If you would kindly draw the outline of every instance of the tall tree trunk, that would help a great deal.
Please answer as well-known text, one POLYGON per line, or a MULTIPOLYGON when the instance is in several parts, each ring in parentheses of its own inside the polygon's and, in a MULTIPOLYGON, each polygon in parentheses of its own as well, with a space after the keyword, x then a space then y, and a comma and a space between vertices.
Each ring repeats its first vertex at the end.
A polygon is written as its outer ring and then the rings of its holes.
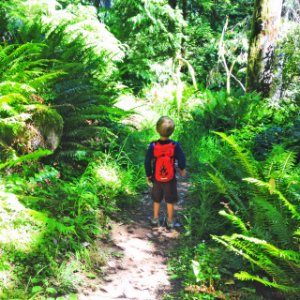
MULTIPOLYGON (((182 8, 182 12, 183 18, 186 22, 188 18, 188 17, 187 0, 182 0, 181 2, 182 8)), ((186 41, 183 37, 181 44, 181 54, 182 58, 185 58, 186 54, 186 41)), ((183 27, 183 34, 185 29, 183 27)))
POLYGON ((168 1, 170 6, 174 9, 176 8, 177 4, 177 0, 170 0, 168 1))
POLYGON ((188 13, 187 10, 187 0, 182 0, 182 11, 184 20, 187 20, 188 13))
POLYGON ((97 8, 99 8, 100 4, 100 1, 98 0, 94 0, 92 1, 94 6, 97 8))
POLYGON ((254 14, 253 15, 252 31, 250 39, 250 43, 247 72, 247 91, 258 91, 265 97, 270 97, 276 91, 272 91, 273 74, 273 70, 272 68, 274 64, 276 42, 278 38, 281 17, 282 5, 282 0, 255 0, 254 14))
POLYGON ((106 8, 111 8, 112 6, 112 0, 93 0, 94 6, 97 8, 103 7, 106 8))

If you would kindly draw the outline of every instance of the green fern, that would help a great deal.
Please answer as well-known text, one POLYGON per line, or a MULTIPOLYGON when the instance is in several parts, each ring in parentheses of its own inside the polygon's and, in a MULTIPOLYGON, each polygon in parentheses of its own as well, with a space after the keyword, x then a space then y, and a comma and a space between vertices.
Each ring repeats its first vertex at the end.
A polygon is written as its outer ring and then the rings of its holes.
POLYGON ((253 204, 252 207, 254 213, 253 216, 253 233, 260 238, 264 238, 271 242, 275 242, 279 245, 286 246, 292 243, 292 237, 290 233, 289 225, 286 221, 288 217, 282 210, 281 208, 274 204, 274 201, 270 201, 270 197, 256 196, 251 199, 253 204))
POLYGON ((182 36, 182 28, 185 24, 179 10, 173 10, 165 0, 152 0, 148 1, 132 0, 128 4, 120 0, 115 1, 108 20, 108 24, 115 35, 121 42, 129 46, 127 50, 127 55, 125 59, 125 64, 123 64, 124 72, 126 72, 126 78, 129 78, 128 83, 138 90, 142 84, 148 82, 156 78, 156 73, 153 67, 157 63, 176 56, 180 51, 182 36), (130 30, 123 31, 124 26, 130 30))
MULTIPOLYGON (((251 275, 247 272, 242 272, 235 275, 238 279, 245 280, 253 280, 270 287, 278 289, 290 296, 294 294, 300 289, 294 287, 300 279, 300 256, 298 251, 298 246, 295 238, 298 234, 299 228, 300 213, 298 211, 297 205, 290 201, 279 191, 279 187, 288 188, 290 183, 294 181, 299 181, 299 176, 295 169, 295 159, 296 157, 294 153, 285 151, 282 147, 274 147, 273 151, 265 165, 265 177, 270 179, 269 183, 259 179, 256 163, 245 150, 240 147, 232 138, 223 133, 216 133, 233 149, 234 153, 233 159, 239 161, 246 173, 255 175, 242 180, 254 185, 255 189, 246 189, 243 191, 249 203, 249 214, 239 218, 232 212, 221 211, 220 214, 227 218, 231 222, 233 226, 238 228, 243 234, 237 234, 217 236, 213 235, 213 239, 222 244, 231 251, 243 257, 254 266, 255 275, 251 275), (263 273, 267 278, 260 278, 263 273)), ((231 197, 230 190, 224 183, 230 180, 221 179, 219 175, 210 175, 218 187, 222 187, 220 191, 229 198, 231 197)), ((289 196, 296 198, 291 192, 289 196)))
POLYGON ((225 217, 232 222, 233 225, 241 231, 244 235, 248 235, 249 234, 249 230, 246 225, 242 220, 242 219, 235 215, 231 212, 232 213, 228 213, 224 210, 222 210, 218 212, 220 215, 225 217))
POLYGON ((216 175, 212 174, 208 172, 209 176, 218 188, 220 193, 225 195, 225 197, 229 199, 230 203, 234 205, 237 210, 242 209, 244 213, 246 212, 246 208, 245 206, 239 197, 236 191, 232 188, 232 184, 227 181, 222 174, 213 167, 216 171, 216 175))
POLYGON ((57 72, 47 74, 43 74, 42 71, 37 78, 33 79, 28 81, 28 84, 34 88, 40 88, 46 85, 47 84, 48 86, 50 82, 55 82, 57 79, 62 77, 62 76, 67 74, 66 72, 62 72, 56 71, 57 72))
POLYGON ((0 97, 0 104, 11 104, 16 102, 22 104, 26 104, 28 103, 28 99, 22 95, 18 93, 9 93, 11 94, 7 94, 0 97))
POLYGON ((12 147, 20 153, 25 153, 29 151, 26 142, 22 143, 22 139, 26 138, 26 131, 32 112, 32 105, 41 102, 46 102, 43 98, 44 94, 52 83, 62 76, 65 72, 57 71, 52 71, 53 69, 48 67, 55 61, 42 58, 42 53, 45 48, 45 44, 39 43, 26 43, 22 45, 16 44, 0 47, 0 92, 1 96, 0 101, 0 113, 1 119, 0 124, 0 128, 2 144, 6 144, 5 149, 12 147))
POLYGON ((287 207, 287 208, 290 212, 293 218, 300 220, 300 214, 297 210, 297 208, 284 197, 284 195, 270 184, 254 178, 244 178, 243 180, 254 184, 257 186, 262 187, 271 191, 278 196, 278 198, 282 203, 283 205, 287 207))
POLYGON ((278 283, 286 286, 287 290, 295 281, 299 280, 300 268, 300 255, 295 251, 279 249, 263 240, 238 234, 234 234, 231 236, 223 236, 219 237, 213 236, 213 239, 223 244, 229 249, 237 254, 242 256, 260 269, 264 271, 278 283))
POLYGON ((288 293, 292 293, 296 295, 296 294, 300 292, 300 288, 293 286, 288 286, 276 283, 277 282, 272 282, 268 280, 255 276, 252 275, 247 272, 243 271, 243 272, 236 273, 234 276, 238 279, 244 281, 256 281, 266 286, 278 289, 284 292, 288 293))
MULTIPOLYGON (((77 233, 74 225, 69 225, 69 226, 53 218, 49 218, 48 216, 43 213, 31 209, 27 209, 27 210, 31 216, 32 216, 37 220, 42 222, 47 225, 47 234, 57 234, 61 235, 66 236, 74 235, 77 236, 77 233)), ((65 218, 64 220, 66 224, 69 218, 65 218)))
POLYGON ((43 157, 53 154, 53 152, 49 150, 44 149, 40 149, 25 155, 23 155, 13 160, 10 160, 4 163, 0 164, 0 170, 1 170, 8 167, 13 167, 20 164, 25 163, 23 162, 35 161, 43 157))
MULTIPOLYGON (((79 34, 81 30, 86 33, 86 26, 88 26, 88 20, 84 20, 79 25, 78 20, 84 18, 78 8, 70 7, 67 13, 71 15, 69 20, 61 20, 61 23, 57 23, 58 16, 52 16, 48 19, 49 23, 44 27, 47 31, 47 41, 49 46, 48 51, 55 54, 62 62, 57 68, 63 69, 67 74, 63 79, 55 85, 56 94, 55 107, 64 118, 64 132, 59 156, 78 160, 82 159, 85 160, 92 156, 94 151, 100 151, 104 149, 104 144, 109 144, 116 139, 121 129, 119 125, 120 120, 127 115, 125 112, 113 106, 118 93, 116 85, 117 79, 114 72, 116 68, 113 61, 119 59, 110 57, 111 53, 123 52, 118 48, 118 41, 115 39, 111 45, 97 41, 97 48, 91 47, 90 43, 79 34), (56 54, 56 44, 61 44, 63 48, 62 53, 56 54), (68 34, 75 24, 79 32, 73 32, 71 38, 68 34), (108 50, 109 46, 114 47, 113 52, 108 50), (74 60, 79 62, 74 64, 74 60)), ((111 36, 109 39, 113 39, 109 32, 102 26, 96 26, 94 30, 95 35, 111 36)), ((96 16, 92 15, 93 23, 96 16)))
POLYGON ((290 267, 292 267, 292 264, 296 264, 293 266, 299 268, 300 266, 300 255, 298 252, 290 250, 286 250, 280 249, 269 243, 263 240, 239 234, 234 234, 232 237, 235 239, 242 239, 251 243, 253 243, 257 245, 260 245, 264 251, 276 258, 284 259, 282 260, 285 261, 289 261, 290 267))
POLYGON ((272 151, 264 164, 264 171, 266 178, 271 178, 275 179, 277 183, 281 187, 284 181, 288 181, 292 178, 297 158, 297 153, 291 151, 287 151, 280 145, 275 145, 272 150, 272 151))
POLYGON ((232 137, 228 136, 224 133, 220 132, 213 132, 218 135, 222 138, 223 142, 224 141, 231 147, 235 154, 236 159, 238 159, 241 163, 243 167, 251 177, 257 178, 258 176, 259 178, 258 173, 254 164, 254 160, 252 159, 251 158, 249 153, 244 149, 240 147, 232 137))

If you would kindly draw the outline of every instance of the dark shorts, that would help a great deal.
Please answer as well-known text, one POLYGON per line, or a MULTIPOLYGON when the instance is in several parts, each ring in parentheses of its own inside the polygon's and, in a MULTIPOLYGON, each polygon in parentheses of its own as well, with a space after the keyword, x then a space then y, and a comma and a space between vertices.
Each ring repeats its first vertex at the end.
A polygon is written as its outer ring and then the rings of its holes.
POLYGON ((162 182, 154 181, 153 184, 152 193, 151 191, 152 201, 160 203, 164 198, 167 203, 173 203, 177 202, 178 198, 177 191, 177 182, 175 178, 174 180, 167 182, 162 182))

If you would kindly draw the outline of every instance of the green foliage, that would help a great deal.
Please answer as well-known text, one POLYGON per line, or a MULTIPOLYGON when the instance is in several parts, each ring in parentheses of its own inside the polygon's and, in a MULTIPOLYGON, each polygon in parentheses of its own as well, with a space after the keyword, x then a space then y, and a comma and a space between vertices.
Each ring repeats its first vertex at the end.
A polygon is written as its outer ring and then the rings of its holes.
MULTIPOLYGON (((102 151, 110 144, 115 142, 119 133, 124 131, 118 121, 127 114, 113 106, 118 95, 121 90, 118 86, 118 75, 115 63, 123 57, 122 47, 118 41, 97 18, 95 6, 69 5, 64 9, 57 1, 22 1, 14 0, 16 10, 12 11, 10 5, 1 6, 11 18, 7 18, 6 28, 12 30, 20 41, 32 40, 48 44, 42 51, 43 58, 39 64, 51 61, 51 69, 65 76, 57 82, 51 91, 45 98, 46 103, 51 102, 64 119, 64 130, 61 147, 60 156, 70 160, 88 161, 93 152, 102 151), (30 18, 33 10, 35 14, 35 19, 30 18)), ((53 79, 49 75, 31 81, 34 87, 42 83, 42 79, 49 81, 53 79)))
MULTIPOLYGON (((44 135, 39 130, 33 126, 33 121, 31 118, 39 106, 40 110, 47 109, 40 102, 44 102, 43 96, 47 93, 55 81, 65 73, 58 71, 47 70, 52 60, 42 59, 42 54, 45 44, 37 43, 27 43, 22 45, 10 45, 3 47, 0 46, 0 58, 1 56, 0 67, 1 72, 0 81, 0 129, 1 137, 0 139, 1 147, 7 151, 15 151, 18 153, 26 153, 37 148, 33 144, 34 136, 44 135)), ((59 121, 60 116, 50 109, 43 115, 47 116, 51 112, 56 117, 55 121, 46 118, 48 123, 52 126, 51 130, 61 124, 60 133, 62 129, 62 121, 59 121)), ((44 147, 48 147, 45 143, 44 147)), ((41 137, 36 139, 42 139, 41 137)))
POLYGON ((297 27, 292 29, 287 36, 281 43, 277 51, 281 58, 283 56, 282 73, 282 82, 281 95, 283 98, 288 97, 297 98, 295 99, 299 100, 297 96, 299 89, 298 78, 299 80, 299 65, 294 63, 299 60, 300 50, 299 28, 297 27))
POLYGON ((26 155, 21 156, 13 160, 6 161, 5 163, 0 164, 0 170, 2 170, 4 168, 10 167, 8 168, 14 167, 19 164, 25 162, 38 160, 39 158, 44 157, 53 153, 52 151, 43 149, 40 149, 36 151, 26 155))
POLYGON ((217 270, 216 266, 211 266, 212 259, 211 254, 212 256, 212 252, 208 252, 207 249, 206 245, 203 243, 199 243, 195 251, 195 260, 192 261, 192 266, 195 277, 197 283, 209 283, 209 286, 215 286, 214 281, 220 279, 220 274, 218 274, 218 270, 217 270))
MULTIPOLYGON (((25 207, 23 214, 16 222, 28 221, 26 227, 27 236, 37 237, 22 247, 22 239, 17 252, 13 246, 13 238, 7 245, 2 263, 11 266, 11 260, 17 266, 4 274, 10 279, 0 289, 4 296, 9 298, 11 294, 10 290, 15 289, 15 296, 24 297, 24 293, 36 298, 42 295, 54 297, 75 290, 76 282, 73 271, 83 266, 72 265, 66 260, 71 252, 81 252, 87 242, 92 244, 96 237, 103 237, 107 235, 109 218, 127 198, 130 203, 134 202, 136 192, 139 187, 141 168, 133 166, 127 158, 119 154, 120 137, 127 132, 120 120, 129 114, 113 106, 120 92, 116 64, 123 56, 120 44, 98 20, 95 8, 71 5, 64 9, 55 1, 14 1, 14 11, 11 5, 0 5, 7 17, 5 27, 10 32, 9 39, 21 42, 32 41, 39 42, 0 48, 6 63, 0 66, 5 68, 1 87, 1 138, 7 138, 1 144, 1 148, 7 150, 1 152, 1 165, 7 174, 0 179, 4 189, 17 197, 21 207, 25 207), (26 124, 38 126, 45 136, 49 136, 49 130, 57 127, 62 130, 62 121, 56 111, 64 118, 64 133, 56 159, 60 159, 59 163, 55 162, 55 167, 33 162, 49 152, 41 150, 19 157, 17 152, 9 146, 14 145, 14 137, 21 132, 26 124), (46 109, 55 121, 51 126, 44 114, 46 109), (109 180, 109 172, 113 172, 117 178, 116 182, 109 180), (63 163, 61 158, 67 158, 72 163, 72 167, 63 163), (103 150, 113 149, 114 153, 110 155, 104 155, 103 150), (74 163, 75 160, 84 161, 87 167, 74 163), (18 292, 18 285, 21 289, 26 287, 25 293, 18 292), (23 250, 25 246, 31 249, 29 254, 23 250), (30 18, 34 10, 36 17, 30 18), (45 106, 51 104, 52 110, 45 106)), ((7 224, 7 231, 12 230, 11 226, 16 224, 7 224)), ((26 230, 19 226, 20 235, 26 230)))
MULTIPOLYGON (((61 178, 61 172, 52 166, 35 163, 32 159, 37 159, 39 155, 46 154, 41 152, 22 157, 22 165, 18 167, 18 171, 1 178, 1 189, 5 189, 5 197, 9 197, 9 206, 1 200, 0 211, 0 217, 2 236, 8 236, 4 249, 5 254, 1 263, 10 265, 10 261, 7 257, 11 258, 18 267, 6 274, 10 277, 9 284, 0 286, 0 291, 8 292, 16 285, 15 278, 20 286, 27 285, 27 291, 33 295, 37 293, 44 295, 57 295, 75 290, 78 278, 75 277, 74 271, 82 267, 79 261, 73 260, 71 264, 65 260, 64 256, 76 252, 83 253, 86 243, 92 244, 95 238, 103 238, 107 235, 109 218, 122 206, 134 203, 135 196, 144 179, 141 175, 142 169, 134 166, 128 160, 122 149, 116 153, 105 155, 89 163, 83 174, 76 178, 61 178), (24 235, 16 242, 13 238, 24 235), (32 275, 32 280, 28 282, 28 274, 32 275), (6 234, 15 229, 14 235, 6 234), (13 204, 15 208, 10 208, 13 204)), ((98 268, 100 260, 91 253, 81 258, 87 266, 92 265, 98 268)), ((6 169, 9 174, 12 166, 6 165, 6 169)), ((60 167, 70 168, 66 165, 60 167)), ((3 246, 3 238, 0 245, 3 246)))
POLYGON ((227 142, 232 149, 235 153, 235 157, 240 161, 241 165, 246 171, 250 176, 256 177, 257 175, 257 173, 254 166, 253 168, 253 165, 251 161, 250 163, 249 153, 247 153, 245 149, 240 148, 238 144, 231 138, 227 136, 226 135, 226 134, 219 132, 214 132, 218 135, 226 142, 227 142))
MULTIPOLYGON (((274 177, 271 176, 272 180, 268 183, 254 178, 247 178, 243 180, 254 184, 257 188, 248 192, 250 214, 244 215, 242 219, 235 216, 233 212, 229 210, 229 213, 221 213, 225 216, 245 234, 233 234, 229 236, 222 235, 221 237, 213 236, 214 239, 223 244, 229 249, 242 256, 252 264, 256 265, 258 269, 262 270, 270 277, 266 280, 260 279, 259 275, 251 276, 247 272, 236 274, 236 277, 243 280, 255 280, 267 286, 279 289, 288 294, 292 295, 300 291, 293 287, 299 279, 299 273, 300 263, 297 251, 297 246, 293 238, 294 232, 300 226, 299 222, 300 216, 295 205, 286 198, 276 187, 274 177), (278 248, 278 246, 285 247, 285 250, 278 248), (246 221, 242 221, 245 217, 246 221)), ((242 167, 248 170, 251 164, 250 159, 243 151, 237 150, 238 146, 235 141, 222 134, 222 138, 232 147, 235 152, 235 157, 241 159, 242 167)), ((281 164, 285 167, 280 168, 282 177, 290 172, 294 165, 293 160, 289 163, 291 156, 291 152, 281 164)))
POLYGON ((179 10, 174 10, 169 6, 165 0, 138 1, 132 0, 128 2, 119 0, 114 2, 111 14, 108 21, 108 24, 115 35, 121 42, 127 45, 126 56, 121 68, 124 73, 125 82, 137 89, 142 88, 141 83, 148 83, 156 79, 154 65, 161 63, 170 58, 175 57, 175 55, 180 49, 183 36, 182 29, 184 22, 179 10))
MULTIPOLYGON (((195 246, 203 239, 209 239, 209 234, 239 256, 233 256, 230 251, 224 253, 224 264, 218 270, 222 277, 229 273, 236 274, 236 278, 255 281, 267 288, 276 289, 292 300, 296 292, 294 288, 299 280, 299 264, 297 260, 298 239, 297 235, 298 229, 299 169, 298 165, 299 157, 297 143, 298 122, 294 112, 294 106, 283 102, 278 106, 272 106, 270 101, 261 99, 256 94, 246 94, 241 97, 236 94, 229 96, 223 92, 209 92, 195 94, 185 104, 185 108, 188 112, 181 127, 180 139, 185 147, 189 149, 188 158, 190 165, 189 169, 194 173, 191 177, 192 187, 188 206, 184 213, 186 220, 185 228, 186 232, 185 242, 195 246), (221 143, 214 135, 216 131, 225 143, 221 143), (277 127, 281 130, 271 130, 277 127), (259 156, 260 161, 255 160, 259 156)), ((182 265, 186 267, 194 258, 188 255, 182 265)), ((182 272, 183 281, 191 277, 185 268, 182 272)), ((223 291, 227 290, 228 286, 220 286, 223 291)), ((208 242, 209 248, 212 242, 208 242)))
POLYGON ((235 234, 231 236, 224 236, 219 237, 213 236, 215 240, 225 245, 230 250, 243 257, 249 261, 252 265, 256 265, 259 269, 264 270, 267 275, 267 279, 262 279, 258 276, 252 276, 246 272, 235 273, 235 277, 241 280, 248 280, 257 281, 266 286, 276 288, 291 296, 295 298, 300 289, 295 286, 299 279, 299 255, 296 251, 279 249, 263 240, 260 240, 256 238, 235 234))
MULTIPOLYGON (((185 288, 177 297, 181 299, 207 299, 224 298, 224 294, 219 289, 222 277, 219 269, 224 262, 222 252, 217 247, 208 245, 204 240, 192 247, 190 245, 185 243, 176 251, 174 251, 174 257, 176 254, 176 259, 172 259, 170 262, 169 270, 172 279, 181 279, 182 283, 185 288)), ((229 275, 222 274, 225 278, 229 275)))
POLYGON ((242 81, 244 81, 245 73, 247 46, 247 30, 249 30, 250 24, 249 20, 253 9, 252 1, 248 0, 232 1, 206 0, 202 1, 190 1, 190 12, 188 15, 188 25, 186 31, 188 37, 187 41, 184 45, 187 59, 191 62, 196 72, 197 81, 204 85, 214 89, 224 87, 226 79, 224 73, 223 64, 219 58, 218 46, 222 31, 224 25, 227 17, 229 17, 229 28, 226 34, 225 44, 226 48, 226 57, 227 63, 230 67, 234 61, 233 73, 242 81))
POLYGON ((42 96, 53 81, 61 76, 63 73, 59 71, 55 72, 50 72, 46 69, 49 65, 51 61, 47 59, 42 59, 42 52, 46 44, 36 43, 27 43, 22 45, 11 45, 3 47, 0 47, 0 54, 1 58, 0 65, 1 74, 0 78, 1 106, 8 110, 7 106, 12 105, 17 109, 16 112, 24 111, 24 105, 35 101, 34 94, 38 93, 42 96))
MULTIPOLYGON (((0 278, 0 298, 56 297, 74 291, 76 284, 75 272, 85 264, 91 279, 95 276, 93 268, 100 269, 106 257, 98 257, 84 245, 107 235, 109 218, 119 210, 135 202, 137 191, 144 187, 143 159, 147 144, 157 137, 154 126, 158 115, 169 115, 176 121, 176 131, 172 138, 179 139, 187 153, 192 184, 189 205, 183 213, 185 218, 183 247, 172 266, 173 277, 181 277, 187 290, 181 293, 180 299, 208 299, 225 296, 214 290, 231 290, 223 284, 234 272, 237 279, 257 282, 268 289, 277 289, 291 300, 298 291, 299 275, 299 144, 298 79, 299 71, 297 67, 299 42, 297 30, 285 39, 278 50, 282 55, 278 63, 282 65, 282 84, 281 99, 262 99, 254 93, 242 95, 235 91, 230 96, 222 90, 217 92, 196 90, 182 80, 188 81, 193 65, 198 82, 216 90, 225 83, 222 53, 237 80, 244 81, 247 46, 246 33, 252 8, 250 1, 229 1, 209 0, 181 2, 173 10, 165 0, 137 1, 115 1, 112 10, 102 9, 103 3, 85 0, 67 1, 10 0, 0 2, 0 35, 3 42, 0 47, 0 229, 1 233, 0 278), (137 131, 121 121, 131 114, 115 106, 119 96, 128 92, 122 82, 140 91, 140 96, 150 103, 146 108, 156 110, 151 116, 140 115, 146 119, 137 131), (35 148, 28 140, 47 139, 53 129, 63 133, 59 147, 51 157, 49 151, 35 148), (225 252, 211 243, 199 242, 211 235, 232 252, 225 252), (218 47, 226 16, 229 16, 229 27, 224 36, 223 47, 218 47), (187 8, 184 21, 180 11, 187 8), (193 290, 191 286, 203 285, 193 290)), ((255 289, 249 299, 257 298, 255 289)), ((243 286, 238 282, 234 289, 243 286)))
POLYGON ((63 67, 69 75, 55 86, 56 97, 55 104, 65 121, 62 149, 59 156, 75 160, 87 161, 95 152, 107 149, 107 145, 114 143, 117 138, 116 134, 124 131, 119 122, 127 113, 112 106, 121 90, 117 89, 118 77, 114 63, 122 57, 122 51, 118 42, 108 31, 103 24, 99 24, 94 10, 89 7, 85 8, 72 6, 68 6, 66 10, 58 11, 58 15, 53 13, 45 25, 47 41, 49 48, 48 55, 56 55, 63 63, 55 67, 59 68, 63 67), (67 22, 63 20, 64 12, 70 16, 67 22), (61 50, 57 54, 56 45, 61 44, 61 50), (77 23, 79 18, 81 22, 77 23))
MULTIPOLYGON (((239 129, 246 125, 251 124, 257 115, 256 107, 261 101, 260 97, 255 94, 248 94, 243 96, 239 95, 227 95, 226 91, 212 92, 208 90, 207 91, 196 94, 190 105, 191 113, 193 120, 201 130, 198 130, 200 135, 206 133, 211 130, 221 131, 238 128, 239 129)), ((191 128, 194 124, 190 121, 191 128)))

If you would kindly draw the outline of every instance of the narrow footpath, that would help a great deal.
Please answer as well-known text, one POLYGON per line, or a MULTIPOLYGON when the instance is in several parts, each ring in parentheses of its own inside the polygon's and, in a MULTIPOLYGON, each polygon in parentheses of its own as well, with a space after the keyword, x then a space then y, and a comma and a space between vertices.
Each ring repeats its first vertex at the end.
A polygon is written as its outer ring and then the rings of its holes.
MULTIPOLYGON (((163 226, 156 228, 151 228, 149 220, 152 213, 152 202, 148 191, 142 195, 142 199, 137 206, 126 212, 126 221, 122 222, 114 222, 111 232, 111 240, 106 244, 99 244, 109 255, 109 260, 100 278, 95 278, 93 283, 90 286, 85 284, 86 288, 78 295, 78 300, 110 300, 114 299, 123 300, 163 300, 166 294, 174 294, 178 289, 176 282, 170 281, 168 274, 167 265, 171 249, 177 245, 181 229, 180 224, 180 215, 187 193, 188 183, 179 179, 178 186, 179 200, 175 207, 175 219, 177 227, 173 230, 168 230, 163 226)), ((165 218, 166 204, 162 203, 160 220, 165 218)))

